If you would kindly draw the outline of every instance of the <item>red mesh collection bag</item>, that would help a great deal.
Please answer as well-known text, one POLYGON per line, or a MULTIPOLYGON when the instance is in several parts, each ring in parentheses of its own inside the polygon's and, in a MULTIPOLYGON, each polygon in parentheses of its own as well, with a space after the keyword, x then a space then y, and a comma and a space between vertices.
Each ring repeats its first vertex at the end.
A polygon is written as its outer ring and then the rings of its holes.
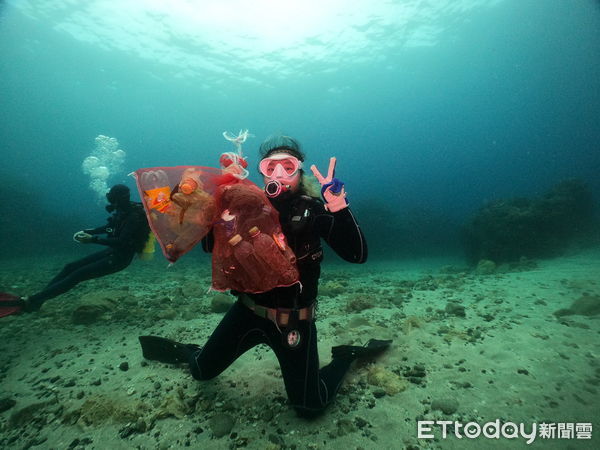
POLYGON ((217 216, 217 212, 214 194, 217 186, 216 181, 223 174, 220 169, 197 166, 179 166, 177 167, 167 167, 140 169, 134 172, 138 189, 143 203, 150 226, 167 260, 174 262, 198 243, 209 231, 217 216))
POLYGON ((166 258, 172 263, 194 247, 212 228, 215 242, 212 255, 212 288, 219 291, 232 290, 253 293, 265 292, 277 287, 289 286, 299 281, 295 255, 288 245, 280 227, 278 213, 271 205, 262 189, 250 181, 236 177, 235 170, 226 170, 197 166, 180 166, 142 169, 135 171, 136 182, 150 226, 166 258))
POLYGON ((249 180, 235 180, 237 181, 219 186, 215 193, 216 207, 220 214, 213 226, 214 242, 212 263, 213 273, 212 287, 217 290, 226 290, 231 289, 243 292, 258 293, 268 291, 276 287, 289 286, 299 281, 299 275, 294 254, 287 244, 279 223, 278 212, 273 208, 262 190, 249 180))

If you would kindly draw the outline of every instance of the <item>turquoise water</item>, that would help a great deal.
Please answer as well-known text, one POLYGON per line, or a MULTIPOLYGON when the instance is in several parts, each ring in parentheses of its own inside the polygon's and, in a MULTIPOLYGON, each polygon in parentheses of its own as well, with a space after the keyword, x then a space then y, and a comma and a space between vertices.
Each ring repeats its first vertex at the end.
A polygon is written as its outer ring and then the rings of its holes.
POLYGON ((368 1, 292 2, 189 2, 93 1, 15 1, 0 4, 0 137, 3 149, 2 179, 7 215, 3 220, 3 248, 36 251, 43 241, 36 229, 42 221, 55 242, 86 224, 105 220, 80 165, 94 149, 94 138, 101 134, 116 138, 126 154, 122 167, 106 181, 134 183, 125 175, 140 167, 187 164, 216 166, 219 153, 231 149, 220 133, 247 128, 255 135, 244 146, 254 168, 259 143, 272 133, 284 132, 301 140, 310 162, 324 168, 330 155, 338 158, 338 176, 346 182, 353 208, 370 236, 373 255, 383 257, 394 242, 396 255, 431 254, 457 250, 456 229, 486 201, 513 196, 536 196, 566 177, 580 178, 599 194, 600 88, 600 8, 595 1, 392 1, 376 5, 368 1), (20 237, 5 241, 8 234, 20 237))

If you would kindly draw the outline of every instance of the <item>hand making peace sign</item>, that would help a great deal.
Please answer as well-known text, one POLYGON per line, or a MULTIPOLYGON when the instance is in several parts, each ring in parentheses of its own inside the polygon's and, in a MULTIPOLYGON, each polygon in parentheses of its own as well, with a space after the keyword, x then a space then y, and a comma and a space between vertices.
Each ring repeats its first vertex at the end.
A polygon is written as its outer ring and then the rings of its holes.
POLYGON ((344 187, 344 183, 335 177, 336 158, 331 156, 326 178, 322 175, 315 165, 311 165, 311 170, 321 185, 321 193, 326 203, 326 208, 331 212, 336 212, 347 207, 348 203, 346 199, 346 193, 344 187))

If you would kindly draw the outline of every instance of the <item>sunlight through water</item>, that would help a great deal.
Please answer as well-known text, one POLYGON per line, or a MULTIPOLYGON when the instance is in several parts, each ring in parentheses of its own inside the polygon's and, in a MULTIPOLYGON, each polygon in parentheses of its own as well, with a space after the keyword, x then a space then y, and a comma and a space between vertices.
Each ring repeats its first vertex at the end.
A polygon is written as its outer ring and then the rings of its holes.
POLYGON ((80 41, 109 50, 117 50, 170 67, 179 77, 194 76, 199 74, 240 79, 240 70, 244 71, 245 81, 258 81, 266 71, 273 77, 301 76, 317 72, 328 72, 347 62, 366 64, 383 60, 403 49, 435 46, 453 24, 468 19, 471 12, 498 4, 502 0, 394 0, 375 2, 368 0, 231 0, 210 1, 204 0, 90 0, 85 2, 70 0, 12 0, 11 4, 26 15, 50 24, 56 31, 67 34, 80 41))

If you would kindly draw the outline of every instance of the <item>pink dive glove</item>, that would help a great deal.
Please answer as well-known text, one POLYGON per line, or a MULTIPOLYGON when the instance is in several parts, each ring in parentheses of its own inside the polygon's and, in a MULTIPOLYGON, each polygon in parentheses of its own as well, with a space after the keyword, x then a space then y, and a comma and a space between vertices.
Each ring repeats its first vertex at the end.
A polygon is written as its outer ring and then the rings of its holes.
POLYGON ((310 166, 314 175, 322 186, 321 193, 325 202, 326 209, 331 212, 336 212, 348 207, 348 203, 346 199, 346 193, 344 187, 344 183, 335 177, 336 158, 331 156, 327 176, 324 178, 315 165, 310 166))

